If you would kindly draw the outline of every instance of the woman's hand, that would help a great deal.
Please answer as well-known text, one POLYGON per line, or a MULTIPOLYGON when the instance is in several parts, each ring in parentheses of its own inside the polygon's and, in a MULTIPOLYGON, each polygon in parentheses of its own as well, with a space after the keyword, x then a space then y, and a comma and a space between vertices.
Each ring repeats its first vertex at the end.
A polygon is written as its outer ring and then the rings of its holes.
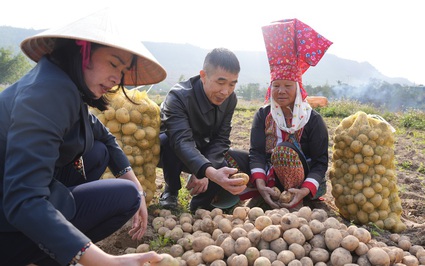
POLYGON ((79 262, 80 264, 89 266, 93 265, 116 266, 120 266, 124 265, 129 266, 140 266, 149 263, 149 265, 156 265, 162 260, 162 256, 153 251, 148 252, 144 253, 137 253, 121 255, 116 256, 106 253, 93 243, 80 258, 79 262))
MULTIPOLYGON (((141 199, 140 205, 138 210, 133 217, 132 227, 129 232, 129 234, 132 238, 134 241, 135 239, 139 240, 142 238, 147 229, 148 214, 147 209, 145 196, 144 195, 140 195, 141 199)), ((135 183, 136 186, 139 192, 143 192, 143 188, 137 178, 133 170, 131 170, 120 177, 120 178, 129 180, 135 183)))
POLYGON ((260 179, 257 179, 256 182, 256 186, 260 194, 264 200, 271 208, 276 209, 280 208, 280 206, 274 201, 273 201, 271 197, 274 195, 275 195, 275 191, 271 188, 266 186, 265 183, 265 181, 260 179))
POLYGON ((147 229, 148 215, 145 199, 145 198, 142 194, 141 197, 141 203, 139 207, 139 209, 133 217, 132 227, 129 232, 129 234, 132 238, 134 241, 135 239, 139 240, 142 238, 147 229))
POLYGON ((120 261, 120 265, 135 265, 133 266, 149 265, 153 266, 158 264, 162 259, 160 255, 153 251, 149 251, 151 252, 143 253, 129 254, 118 256, 117 256, 120 261))
POLYGON ((283 208, 291 209, 297 206, 310 192, 311 191, 307 188, 304 187, 299 189, 294 188, 288 189, 288 191, 294 194, 293 199, 288 203, 280 203, 280 206, 283 208))

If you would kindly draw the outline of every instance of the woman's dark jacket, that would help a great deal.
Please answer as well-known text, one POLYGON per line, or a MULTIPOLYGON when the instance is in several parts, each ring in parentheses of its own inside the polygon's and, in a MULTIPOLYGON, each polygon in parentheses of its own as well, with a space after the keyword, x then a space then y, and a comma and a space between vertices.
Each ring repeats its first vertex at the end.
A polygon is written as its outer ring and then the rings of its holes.
POLYGON ((58 193, 57 189, 63 186, 53 179, 56 170, 71 163, 91 148, 95 139, 105 143, 110 154, 110 169, 114 173, 130 165, 127 158, 119 147, 115 139, 95 116, 88 112, 88 106, 84 103, 77 87, 63 71, 43 57, 35 67, 17 82, 0 93, 0 234, 4 232, 20 231, 30 238, 42 249, 63 264, 68 263, 89 240, 84 234, 67 221, 72 218, 75 207, 72 196, 65 187, 65 193, 58 193), (62 208, 61 212, 56 208, 62 208))
MULTIPOLYGON (((303 130, 300 141, 301 149, 309 163, 310 170, 307 177, 316 180, 319 184, 324 182, 326 172, 328 168, 328 147, 329 137, 326 125, 321 116, 314 110, 312 110, 310 118, 303 130)), ((260 108, 254 116, 251 132, 250 165, 251 169, 257 168, 266 169, 266 164, 270 162, 270 158, 271 154, 265 152, 266 150, 265 122, 267 116, 270 112, 270 105, 267 105, 260 108)))

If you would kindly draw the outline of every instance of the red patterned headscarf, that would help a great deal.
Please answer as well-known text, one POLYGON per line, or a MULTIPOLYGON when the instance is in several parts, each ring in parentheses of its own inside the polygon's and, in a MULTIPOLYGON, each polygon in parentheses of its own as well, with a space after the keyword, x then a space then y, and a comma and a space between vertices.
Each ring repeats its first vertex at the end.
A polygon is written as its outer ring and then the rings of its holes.
MULTIPOLYGON (((305 100, 307 94, 302 85, 302 76, 310 66, 315 66, 321 59, 332 42, 328 40, 304 23, 296 19, 284 19, 262 27, 264 40, 270 67, 271 80, 270 84, 275 80, 290 80, 298 82, 301 90, 302 99, 305 100)), ((270 97, 270 86, 266 96, 266 102, 270 97)))

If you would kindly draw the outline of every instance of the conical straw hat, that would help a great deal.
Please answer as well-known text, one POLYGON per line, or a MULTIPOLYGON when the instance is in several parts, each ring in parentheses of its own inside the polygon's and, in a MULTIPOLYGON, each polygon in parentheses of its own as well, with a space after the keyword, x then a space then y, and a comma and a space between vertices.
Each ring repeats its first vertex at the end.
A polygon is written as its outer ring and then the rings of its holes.
POLYGON ((68 39, 83 40, 121 49, 132 53, 137 56, 137 67, 125 75, 124 85, 136 86, 159 83, 166 78, 166 71, 157 61, 154 57, 140 41, 134 38, 134 34, 128 34, 124 35, 121 31, 123 23, 114 23, 114 19, 124 19, 118 15, 114 13, 108 8, 102 10, 87 16, 65 26, 47 30, 24 40, 21 44, 21 49, 29 58, 36 62, 40 60, 42 56, 51 52, 54 46, 56 39, 61 38, 68 39))

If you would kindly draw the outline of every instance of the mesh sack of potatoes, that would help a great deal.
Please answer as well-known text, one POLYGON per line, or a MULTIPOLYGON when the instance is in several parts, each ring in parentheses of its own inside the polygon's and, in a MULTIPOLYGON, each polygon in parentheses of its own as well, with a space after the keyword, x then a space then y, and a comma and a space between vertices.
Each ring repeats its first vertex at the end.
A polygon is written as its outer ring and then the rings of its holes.
POLYGON ((398 193, 397 180, 394 161, 394 129, 384 120, 380 117, 375 115, 368 115, 364 112, 360 111, 343 119, 336 129, 333 138, 334 143, 333 147, 332 166, 329 173, 332 186, 332 194, 335 199, 335 203, 343 217, 358 224, 366 224, 371 223, 376 225, 380 228, 396 232, 400 232, 407 228, 401 220, 402 206, 398 193))
MULTIPOLYGON (((131 90, 125 89, 126 93, 136 104, 129 101, 121 90, 117 93, 109 94, 110 105, 108 109, 102 112, 97 109, 92 108, 91 112, 97 116, 99 120, 103 123, 116 138, 117 142, 126 154, 137 177, 147 195, 146 200, 147 205, 149 205, 153 197, 156 190, 156 167, 159 161, 160 149, 159 133, 160 127, 160 112, 159 107, 155 102, 148 98, 146 91, 140 91, 136 89, 131 90)), ((101 178, 115 178, 108 168, 101 178)))

